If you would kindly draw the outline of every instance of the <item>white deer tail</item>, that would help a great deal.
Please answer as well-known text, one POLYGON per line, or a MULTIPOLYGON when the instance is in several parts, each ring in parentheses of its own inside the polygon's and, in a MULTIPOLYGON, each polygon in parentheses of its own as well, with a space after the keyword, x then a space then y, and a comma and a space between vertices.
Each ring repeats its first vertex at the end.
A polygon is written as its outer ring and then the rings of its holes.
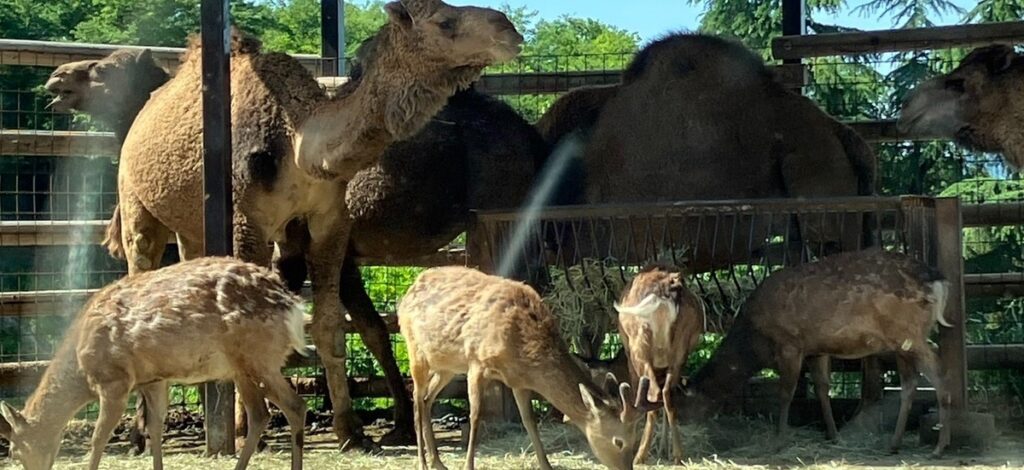
POLYGON ((948 299, 949 291, 949 285, 947 281, 939 280, 931 283, 931 294, 930 298, 932 309, 932 320, 945 327, 953 327, 944 317, 944 314, 948 299))
POLYGON ((287 320, 291 346, 297 353, 303 356, 309 356, 310 352, 308 348, 305 339, 304 325, 305 321, 305 305, 300 298, 296 298, 287 320))

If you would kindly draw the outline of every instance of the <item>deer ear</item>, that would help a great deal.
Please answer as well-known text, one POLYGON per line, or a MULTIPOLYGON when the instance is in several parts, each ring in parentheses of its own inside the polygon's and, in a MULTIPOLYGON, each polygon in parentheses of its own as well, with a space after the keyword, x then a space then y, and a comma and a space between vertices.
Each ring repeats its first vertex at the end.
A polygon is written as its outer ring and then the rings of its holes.
POLYGON ((583 402, 586 407, 591 414, 591 415, 595 417, 599 415, 599 408, 597 404, 595 399, 589 389, 583 384, 579 384, 579 388, 583 402))
POLYGON ((385 6, 385 10, 389 15, 391 22, 405 29, 411 28, 413 24, 413 19, 408 9, 399 1, 394 1, 386 4, 385 6))
POLYGON ((14 434, 22 427, 26 424, 26 420, 21 414, 21 413, 9 405, 5 402, 0 402, 0 417, 2 417, 2 424, 0 424, 0 435, 8 437, 14 434))

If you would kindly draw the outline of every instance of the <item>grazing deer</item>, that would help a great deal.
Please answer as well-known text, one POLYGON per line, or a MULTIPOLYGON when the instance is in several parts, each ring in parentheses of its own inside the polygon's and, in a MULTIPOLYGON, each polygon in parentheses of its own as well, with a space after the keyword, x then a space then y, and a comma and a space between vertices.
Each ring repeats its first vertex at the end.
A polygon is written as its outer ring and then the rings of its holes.
POLYGON ((949 442, 948 408, 950 397, 946 391, 937 356, 928 343, 928 335, 937 322, 946 327, 950 326, 943 316, 949 286, 938 271, 905 255, 877 250, 835 254, 815 262, 781 270, 769 276, 748 298, 722 344, 705 367, 695 375, 677 406, 683 414, 699 416, 733 398, 751 376, 764 368, 774 367, 779 373, 780 412, 777 431, 784 436, 788 430, 788 413, 805 356, 815 356, 810 369, 822 410, 829 440, 837 435, 829 397, 829 357, 855 359, 888 352, 895 353, 901 380, 901 401, 895 433, 891 440, 890 451, 897 451, 902 439, 920 370, 935 387, 939 405, 940 437, 932 455, 939 456, 949 442))
POLYGON ((162 469, 161 437, 168 404, 168 384, 233 380, 249 415, 248 435, 235 468, 244 470, 270 417, 264 399, 268 399, 283 411, 291 428, 293 470, 301 469, 305 405, 280 373, 291 350, 305 354, 302 303, 271 270, 229 258, 199 258, 117 281, 96 293, 80 312, 22 412, 0 402, 0 435, 11 441, 12 453, 28 470, 43 470, 51 468, 59 448, 63 429, 76 412, 90 402, 99 399, 99 415, 92 438, 89 469, 96 470, 105 447, 126 406, 129 394, 136 389, 145 399, 148 432, 151 438, 154 469, 162 469))
MULTIPOLYGON (((700 298, 687 288, 679 270, 668 266, 650 265, 637 274, 625 289, 620 302, 615 304, 620 334, 628 359, 630 377, 633 382, 645 377, 651 384, 647 400, 651 402, 663 401, 668 433, 671 443, 673 463, 681 463, 683 458, 681 437, 676 430, 676 411, 671 405, 672 390, 680 384, 682 373, 690 353, 698 344, 706 323, 704 305, 700 298)), ((651 446, 657 414, 657 409, 647 413, 646 424, 634 462, 638 464, 645 462, 651 446)))
MULTIPOLYGON (((410 368, 414 386, 414 408, 420 469, 426 469, 428 451, 435 469, 445 469, 438 454, 430 419, 430 409, 438 394, 456 374, 467 373, 470 425, 466 469, 474 468, 482 393, 487 382, 497 380, 511 388, 523 422, 532 442, 542 469, 551 469, 539 436, 531 405, 531 391, 537 392, 568 417, 585 435, 597 458, 612 469, 632 469, 635 423, 646 409, 636 409, 630 386, 609 376, 603 388, 596 385, 589 373, 573 359, 564 340, 560 335, 557 319, 548 309, 534 290, 524 284, 461 267, 443 267, 425 270, 413 284, 398 308, 400 329, 408 345, 410 368)), ((642 381, 637 394, 644 397, 649 383, 642 381)))

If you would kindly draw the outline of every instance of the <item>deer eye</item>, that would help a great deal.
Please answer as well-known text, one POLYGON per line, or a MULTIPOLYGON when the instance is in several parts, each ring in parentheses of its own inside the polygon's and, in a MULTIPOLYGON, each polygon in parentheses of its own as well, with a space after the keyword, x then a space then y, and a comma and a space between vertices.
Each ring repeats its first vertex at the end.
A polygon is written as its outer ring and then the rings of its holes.
POLYGON ((952 79, 946 80, 944 85, 946 89, 958 92, 964 92, 964 79, 960 78, 961 79, 952 79))
POLYGON ((620 450, 624 449, 625 444, 624 440, 618 437, 614 437, 612 440, 613 445, 614 445, 620 450))

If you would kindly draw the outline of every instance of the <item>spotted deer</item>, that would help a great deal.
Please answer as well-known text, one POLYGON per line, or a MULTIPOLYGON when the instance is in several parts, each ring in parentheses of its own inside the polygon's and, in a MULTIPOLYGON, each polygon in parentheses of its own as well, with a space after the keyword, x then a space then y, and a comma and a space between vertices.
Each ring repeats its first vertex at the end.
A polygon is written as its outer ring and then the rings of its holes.
POLYGON ((692 379, 675 405, 681 413, 698 418, 718 408, 727 400, 732 400, 750 377, 767 367, 778 370, 780 408, 777 433, 784 437, 788 431, 788 414, 805 357, 811 357, 810 370, 816 393, 821 405, 828 439, 836 438, 837 430, 832 413, 829 394, 829 357, 856 359, 883 353, 895 353, 901 384, 901 398, 895 433, 890 442, 890 451, 896 452, 901 444, 920 370, 935 388, 939 406, 940 436, 932 454, 938 457, 949 443, 949 395, 941 374, 937 355, 927 341, 936 324, 951 326, 943 316, 948 294, 948 284, 937 270, 906 255, 874 249, 830 256, 817 261, 781 270, 770 275, 747 299, 721 345, 706 365, 692 379))
MULTIPOLYGON (((461 267, 442 267, 423 271, 398 306, 400 329, 408 345, 410 368, 414 386, 414 403, 419 469, 427 468, 428 452, 434 469, 445 469, 438 454, 430 419, 430 409, 439 392, 458 374, 466 374, 470 412, 467 469, 473 469, 478 435, 482 393, 487 382, 498 381, 511 388, 523 422, 532 442, 542 469, 551 469, 539 436, 531 405, 531 392, 537 392, 568 417, 585 435, 598 460, 612 469, 633 469, 634 425, 646 410, 644 399, 637 408, 630 384, 620 383, 610 374, 602 387, 594 382, 589 374, 570 354, 568 346, 560 334, 557 319, 542 302, 537 292, 524 284, 461 267)), ((649 383, 641 381, 636 395, 644 397, 649 383)))
POLYGON ((0 435, 11 441, 12 454, 28 470, 51 469, 60 446, 62 432, 68 421, 86 404, 99 399, 99 415, 92 438, 89 470, 97 469, 105 446, 125 409, 130 392, 137 390, 145 399, 148 432, 152 440, 153 468, 162 469, 161 437, 168 404, 168 383, 192 383, 233 380, 248 412, 249 432, 235 468, 245 469, 270 418, 264 399, 268 399, 283 411, 291 428, 291 469, 301 470, 305 405, 280 373, 290 352, 305 353, 303 306, 300 299, 292 294, 278 276, 265 268, 228 258, 199 258, 117 281, 96 293, 78 314, 22 412, 0 402, 0 435))
MULTIPOLYGON (((673 389, 680 385, 683 371, 690 353, 698 344, 706 325, 704 305, 700 298, 687 288, 681 272, 673 267, 655 264, 643 268, 626 287, 620 301, 613 306, 618 313, 618 326, 628 361, 631 381, 646 379, 651 383, 647 399, 651 403, 663 402, 673 462, 682 463, 682 438, 677 431, 675 409, 671 406, 673 389)), ((648 412, 645 427, 634 462, 639 464, 645 461, 651 447, 658 410, 648 412)))

